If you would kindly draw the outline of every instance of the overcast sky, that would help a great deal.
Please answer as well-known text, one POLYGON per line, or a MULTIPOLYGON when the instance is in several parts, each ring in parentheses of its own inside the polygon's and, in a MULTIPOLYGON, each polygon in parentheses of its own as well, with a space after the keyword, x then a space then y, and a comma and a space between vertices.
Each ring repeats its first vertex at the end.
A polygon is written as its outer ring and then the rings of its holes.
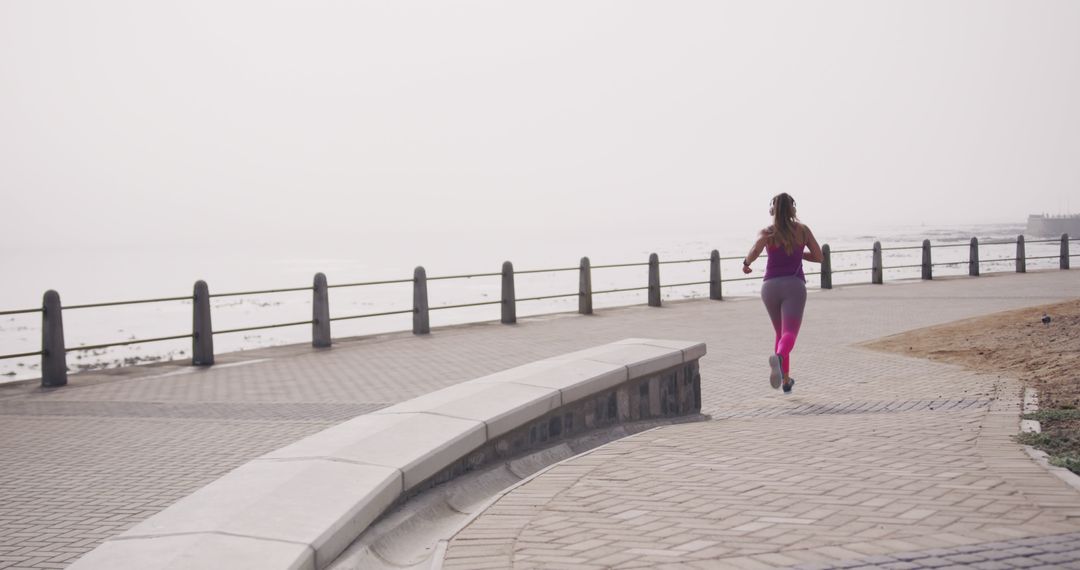
POLYGON ((271 241, 321 234, 336 238, 426 230, 451 239, 455 232, 508 229, 565 231, 737 227, 761 223, 770 195, 783 190, 796 195, 803 217, 816 226, 845 224, 1023 222, 1028 213, 1080 207, 1080 1, 724 2, 720 1, 366 2, 185 1, 181 2, 0 0, 0 230, 5 246, 185 242, 205 238, 271 241))

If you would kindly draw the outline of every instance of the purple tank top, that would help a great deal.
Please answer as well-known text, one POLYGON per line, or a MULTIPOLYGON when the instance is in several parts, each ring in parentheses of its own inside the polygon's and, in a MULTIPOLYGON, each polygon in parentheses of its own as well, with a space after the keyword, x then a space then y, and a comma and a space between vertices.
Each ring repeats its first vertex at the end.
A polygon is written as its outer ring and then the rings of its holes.
POLYGON ((796 276, 800 278, 805 282, 805 277, 802 265, 802 255, 805 248, 805 244, 801 244, 794 247, 789 255, 782 246, 777 247, 767 246, 766 248, 768 253, 766 269, 763 280, 781 277, 796 276))

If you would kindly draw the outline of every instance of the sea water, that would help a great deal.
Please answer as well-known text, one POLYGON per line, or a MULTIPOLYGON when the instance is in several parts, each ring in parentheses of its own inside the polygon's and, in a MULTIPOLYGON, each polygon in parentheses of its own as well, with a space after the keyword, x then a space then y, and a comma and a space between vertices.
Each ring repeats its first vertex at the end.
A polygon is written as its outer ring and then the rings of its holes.
MULTIPOLYGON (((0 250, 8 276, 0 285, 0 311, 40 307, 45 290, 58 290, 63 306, 164 297, 190 296, 195 280, 206 280, 212 294, 311 286, 315 272, 326 273, 330 285, 412 278, 414 266, 423 265, 429 277, 500 272, 503 261, 512 261, 516 271, 561 268, 568 271, 516 275, 516 297, 523 298, 570 293, 570 297, 517 303, 517 317, 577 311, 579 258, 589 256, 592 265, 645 263, 653 252, 663 261, 698 260, 693 262, 661 265, 661 284, 709 281, 709 253, 715 248, 722 256, 739 258, 722 262, 723 279, 742 277, 740 260, 754 240, 754 233, 710 230, 673 232, 643 230, 620 232, 538 232, 497 236, 465 233, 357 236, 353 241, 279 240, 280 246, 256 242, 223 244, 81 246, 37 250, 0 250)), ((191 357, 190 338, 92 350, 71 350, 81 346, 191 333, 192 301, 186 300, 63 311, 67 361, 71 372, 191 357)), ((835 250, 870 249, 876 239, 885 247, 917 246, 929 238, 934 247, 933 263, 965 262, 934 268, 935 276, 967 274, 968 240, 977 236, 981 242, 1012 241, 1024 229, 1021 224, 961 226, 900 226, 870 230, 815 228, 818 239, 835 250)), ((312 295, 309 291, 218 297, 210 302, 215 331, 312 319, 312 295)), ((499 304, 442 310, 436 307, 500 300, 502 282, 498 276, 428 281, 431 328, 500 319, 499 304)), ((331 318, 412 309, 412 283, 330 289, 331 318)), ((311 342, 310 324, 272 329, 214 335, 217 354, 277 345, 311 342)), ((0 355, 38 351, 41 347, 41 314, 0 315, 0 355)), ((411 314, 335 321, 331 327, 334 339, 411 330, 411 314)), ((593 291, 647 286, 647 266, 592 270, 593 291)), ((867 270, 834 274, 833 285, 870 282, 871 252, 834 253, 833 269, 863 268, 867 270)), ((0 382, 40 377, 40 356, 0 360, 0 382)), ((1015 257, 1015 245, 982 246, 982 272, 1014 271, 1014 262, 991 260, 1015 257)), ((646 290, 594 295, 595 309, 647 303, 646 290)), ((708 298, 708 284, 662 288, 663 300, 708 298)), ((919 265, 920 249, 884 251, 884 266, 919 265)), ((723 283, 724 297, 758 295, 761 280, 723 283)), ((1028 243, 1028 257, 1057 256, 1058 243, 1028 243)), ((920 269, 886 269, 885 281, 919 278, 920 269)), ((1028 268, 1057 267, 1057 259, 1029 260, 1028 268)), ((808 276, 808 288, 819 288, 819 276, 808 276)), ((759 260, 751 275, 760 277, 765 261, 759 260)), ((818 265, 807 263, 807 271, 817 271, 818 265)))

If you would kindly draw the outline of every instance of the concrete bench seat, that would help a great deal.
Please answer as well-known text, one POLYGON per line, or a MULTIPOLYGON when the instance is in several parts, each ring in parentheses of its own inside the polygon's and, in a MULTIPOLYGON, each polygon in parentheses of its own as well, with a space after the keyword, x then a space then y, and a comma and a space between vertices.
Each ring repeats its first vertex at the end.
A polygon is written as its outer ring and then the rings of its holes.
POLYGON ((546 359, 473 380, 468 383, 477 385, 492 384, 509 384, 553 390, 558 396, 560 406, 576 401, 602 390, 609 389, 627 381, 629 377, 626 366, 585 359, 546 359))
POLYGON ((389 468, 396 471, 400 480, 399 493, 411 488, 434 475, 448 464, 484 444, 486 439, 483 421, 456 418, 426 413, 402 413, 398 414, 369 414, 357 417, 263 456, 256 461, 295 461, 313 459, 322 459, 389 468))
POLYGON ((544 415, 560 406, 560 392, 556 389, 518 384, 465 382, 376 411, 371 415, 415 414, 426 414, 472 420, 480 423, 484 429, 486 440, 502 435, 517 427, 524 421, 544 415))
POLYGON ((704 343, 648 339, 630 339, 538 361, 449 387, 349 420, 249 462, 98 547, 76 562, 72 569, 241 568, 318 570, 327 566, 382 513, 414 492, 523 449, 540 446, 568 434, 620 421, 695 412, 700 408, 700 383, 696 361, 706 353, 704 343))
POLYGON ((104 544, 77 561, 73 568, 239 568, 260 560, 258 568, 316 569, 319 562, 329 562, 378 516, 397 499, 401 491, 401 476, 392 468, 323 460, 285 461, 266 461, 256 460, 243 465, 104 544), (273 559, 265 550, 273 546, 273 559))

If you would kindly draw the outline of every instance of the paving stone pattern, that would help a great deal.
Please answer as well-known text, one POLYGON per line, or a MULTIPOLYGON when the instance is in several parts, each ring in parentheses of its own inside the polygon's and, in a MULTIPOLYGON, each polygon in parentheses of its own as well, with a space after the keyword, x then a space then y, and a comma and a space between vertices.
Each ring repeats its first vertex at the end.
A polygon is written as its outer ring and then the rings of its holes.
POLYGON ((17 401, 0 401, 0 415, 103 417, 216 419, 225 420, 258 420, 313 421, 321 424, 340 422, 385 407, 382 403, 356 404, 292 403, 271 403, 256 405, 208 402, 195 404, 147 402, 134 406, 127 402, 17 401))
POLYGON ((0 455, 4 466, 0 475, 0 568, 61 568, 105 540, 228 472, 245 458, 275 450, 282 442, 295 440, 325 428, 329 422, 208 421, 86 417, 22 416, 0 416, 0 455))
MULTIPOLYGON (((946 366, 865 351, 851 344, 905 330, 1006 309, 1051 302, 1080 294, 1080 273, 1055 271, 813 291, 793 364, 799 384, 787 400, 769 388, 762 368, 773 334, 758 300, 696 301, 604 310, 593 316, 561 315, 524 319, 513 327, 496 323, 439 329, 422 338, 407 333, 340 341, 330 350, 293 346, 221 355, 220 366, 197 370, 171 363, 71 376, 69 387, 46 391, 29 386, 0 386, 0 568, 57 568, 250 459, 358 414, 476 377, 551 356, 628 337, 658 337, 707 341, 710 354, 702 360, 703 408, 717 421, 645 433, 553 470, 510 494, 467 530, 473 537, 523 495, 564 485, 568 497, 599 510, 617 508, 612 500, 635 506, 593 521, 580 520, 567 502, 568 513, 544 511, 545 502, 516 507, 512 528, 520 528, 524 545, 549 541, 552 566, 572 551, 566 560, 600 560, 613 536, 650 551, 695 553, 694 557, 633 553, 648 564, 716 560, 752 550, 771 534, 807 547, 824 539, 806 527, 849 530, 876 551, 851 551, 853 557, 879 554, 881 540, 899 540, 887 552, 914 551, 922 547, 912 529, 934 528, 958 541, 1003 516, 1026 517, 1032 533, 1053 534, 1076 531, 1068 513, 1080 510, 1055 482, 1007 439, 1016 429, 1016 385, 946 366), (602 456, 613 466, 633 462, 630 469, 604 469, 599 480, 589 476, 602 456), (902 507, 914 524, 878 523, 902 507), (712 488, 709 508, 685 494, 712 488), (1012 507, 1004 515, 991 512, 999 499, 1012 507), (735 516, 751 519, 725 529, 735 516), (810 525, 783 519, 814 520, 810 525)), ((467 533, 449 548, 460 568, 467 533)), ((505 560, 503 564, 537 567, 541 558, 505 560)), ((987 534, 981 541, 1014 538, 987 534)), ((835 559, 792 560, 791 564, 835 559)))
POLYGON ((987 407, 992 400, 981 398, 960 398, 954 399, 876 401, 854 401, 834 403, 807 403, 796 406, 765 407, 749 410, 720 411, 711 415, 715 419, 724 419, 742 417, 767 417, 791 415, 815 415, 881 413, 926 410, 957 410, 987 407))
MULTIPOLYGON (((958 557, 948 564, 965 567, 1006 567, 974 555, 1016 538, 1037 537, 1025 561, 1067 567, 1080 525, 1080 494, 1033 462, 1011 438, 1017 431, 1021 386, 1012 379, 976 373, 954 366, 869 351, 854 344, 928 323, 924 311, 952 312, 953 304, 975 301, 935 295, 913 300, 907 295, 921 287, 933 293, 974 283, 966 280, 813 294, 793 362, 797 393, 788 397, 769 388, 763 350, 735 334, 709 343, 710 354, 702 362, 705 410, 714 421, 661 428, 617 442, 557 466, 503 497, 450 542, 445 568, 769 568, 807 565, 911 568, 937 564, 930 557, 920 566, 900 556, 930 551, 958 557), (873 311, 863 303, 876 299, 873 311)), ((1013 306, 1004 289, 981 296, 985 313, 1013 306)), ((1075 274, 1049 290, 1075 297, 1080 291, 1075 274)), ((995 278, 995 285, 1020 281, 995 278)), ((1038 290, 1028 290, 1034 305, 1038 290)))
POLYGON ((836 564, 824 563, 810 563, 794 566, 794 570, 823 570, 884 568, 891 570, 908 570, 974 568, 980 570, 1004 570, 1027 568, 1044 570, 1055 569, 1080 569, 1080 533, 1061 534, 948 548, 939 548, 866 557, 836 564))

